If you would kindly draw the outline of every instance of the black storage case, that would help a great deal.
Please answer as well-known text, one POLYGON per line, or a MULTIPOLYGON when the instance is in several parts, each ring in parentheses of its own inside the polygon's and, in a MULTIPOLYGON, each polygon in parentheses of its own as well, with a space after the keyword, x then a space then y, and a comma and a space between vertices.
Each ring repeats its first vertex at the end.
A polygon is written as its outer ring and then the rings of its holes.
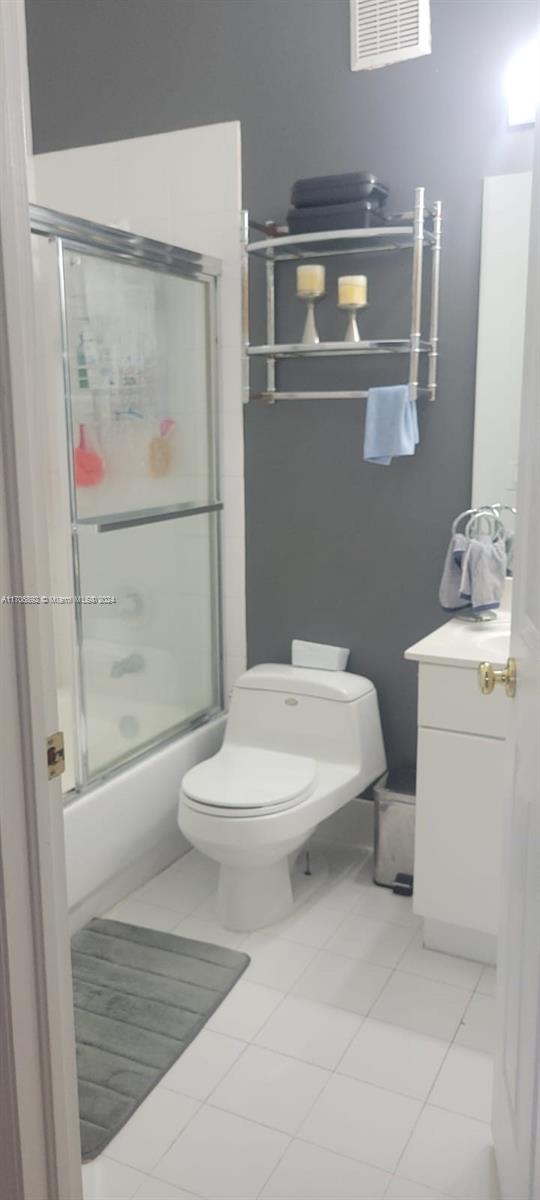
POLYGON ((299 234, 329 230, 356 229, 385 225, 387 222, 378 205, 369 200, 353 202, 329 205, 300 208, 290 208, 287 217, 290 234, 299 234))
POLYGON ((339 204, 350 204, 360 201, 369 201, 380 208, 384 206, 389 193, 388 187, 380 182, 371 172, 351 172, 349 173, 299 179, 293 184, 291 195, 291 205, 298 208, 320 207, 339 204))

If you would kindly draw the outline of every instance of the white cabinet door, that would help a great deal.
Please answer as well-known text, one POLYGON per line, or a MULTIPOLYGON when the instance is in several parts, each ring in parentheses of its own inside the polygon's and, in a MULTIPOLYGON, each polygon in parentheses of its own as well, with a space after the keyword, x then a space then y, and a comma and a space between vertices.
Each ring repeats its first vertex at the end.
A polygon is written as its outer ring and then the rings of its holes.
POLYGON ((502 808, 506 745, 502 740, 431 729, 421 728, 419 732, 416 827, 414 908, 416 912, 429 918, 491 934, 497 934, 499 905, 502 808))
POLYGON ((490 704, 486 704, 479 688, 477 666, 467 668, 421 663, 419 673, 418 726, 504 739, 508 736, 511 708, 502 688, 498 688, 490 698, 490 704))

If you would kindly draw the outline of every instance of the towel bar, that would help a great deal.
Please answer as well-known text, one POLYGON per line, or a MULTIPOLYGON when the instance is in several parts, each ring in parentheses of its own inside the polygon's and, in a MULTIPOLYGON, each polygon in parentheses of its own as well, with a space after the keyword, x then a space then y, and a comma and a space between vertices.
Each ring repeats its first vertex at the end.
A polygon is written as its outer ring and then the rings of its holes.
MULTIPOLYGON (((264 401, 268 403, 272 403, 288 400, 348 399, 359 400, 367 399, 368 390, 349 391, 345 390, 339 391, 287 391, 267 390, 251 393, 251 399, 264 401)), ((434 400, 435 385, 431 387, 417 387, 416 392, 417 397, 425 397, 431 401, 434 400)))

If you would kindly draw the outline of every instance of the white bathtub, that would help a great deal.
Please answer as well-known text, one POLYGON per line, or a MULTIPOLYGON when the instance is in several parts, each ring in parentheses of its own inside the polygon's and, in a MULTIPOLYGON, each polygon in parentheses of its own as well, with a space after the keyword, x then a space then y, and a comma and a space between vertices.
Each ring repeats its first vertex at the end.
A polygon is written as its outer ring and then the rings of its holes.
POLYGON ((111 906, 130 891, 150 878, 189 848, 177 825, 178 790, 182 776, 192 765, 217 751, 223 738, 225 718, 221 716, 212 719, 198 729, 177 738, 138 761, 120 770, 108 780, 67 802, 65 809, 65 830, 68 895, 72 930, 78 928, 91 917, 111 906))

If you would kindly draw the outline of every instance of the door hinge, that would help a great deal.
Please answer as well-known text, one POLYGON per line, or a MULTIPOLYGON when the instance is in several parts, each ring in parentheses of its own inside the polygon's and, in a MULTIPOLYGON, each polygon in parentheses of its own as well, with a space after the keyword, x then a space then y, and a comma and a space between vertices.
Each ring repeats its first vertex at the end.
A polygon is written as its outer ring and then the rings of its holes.
POLYGON ((62 731, 58 731, 47 737, 46 743, 47 753, 48 779, 50 780, 59 776, 65 771, 64 735, 62 731))

